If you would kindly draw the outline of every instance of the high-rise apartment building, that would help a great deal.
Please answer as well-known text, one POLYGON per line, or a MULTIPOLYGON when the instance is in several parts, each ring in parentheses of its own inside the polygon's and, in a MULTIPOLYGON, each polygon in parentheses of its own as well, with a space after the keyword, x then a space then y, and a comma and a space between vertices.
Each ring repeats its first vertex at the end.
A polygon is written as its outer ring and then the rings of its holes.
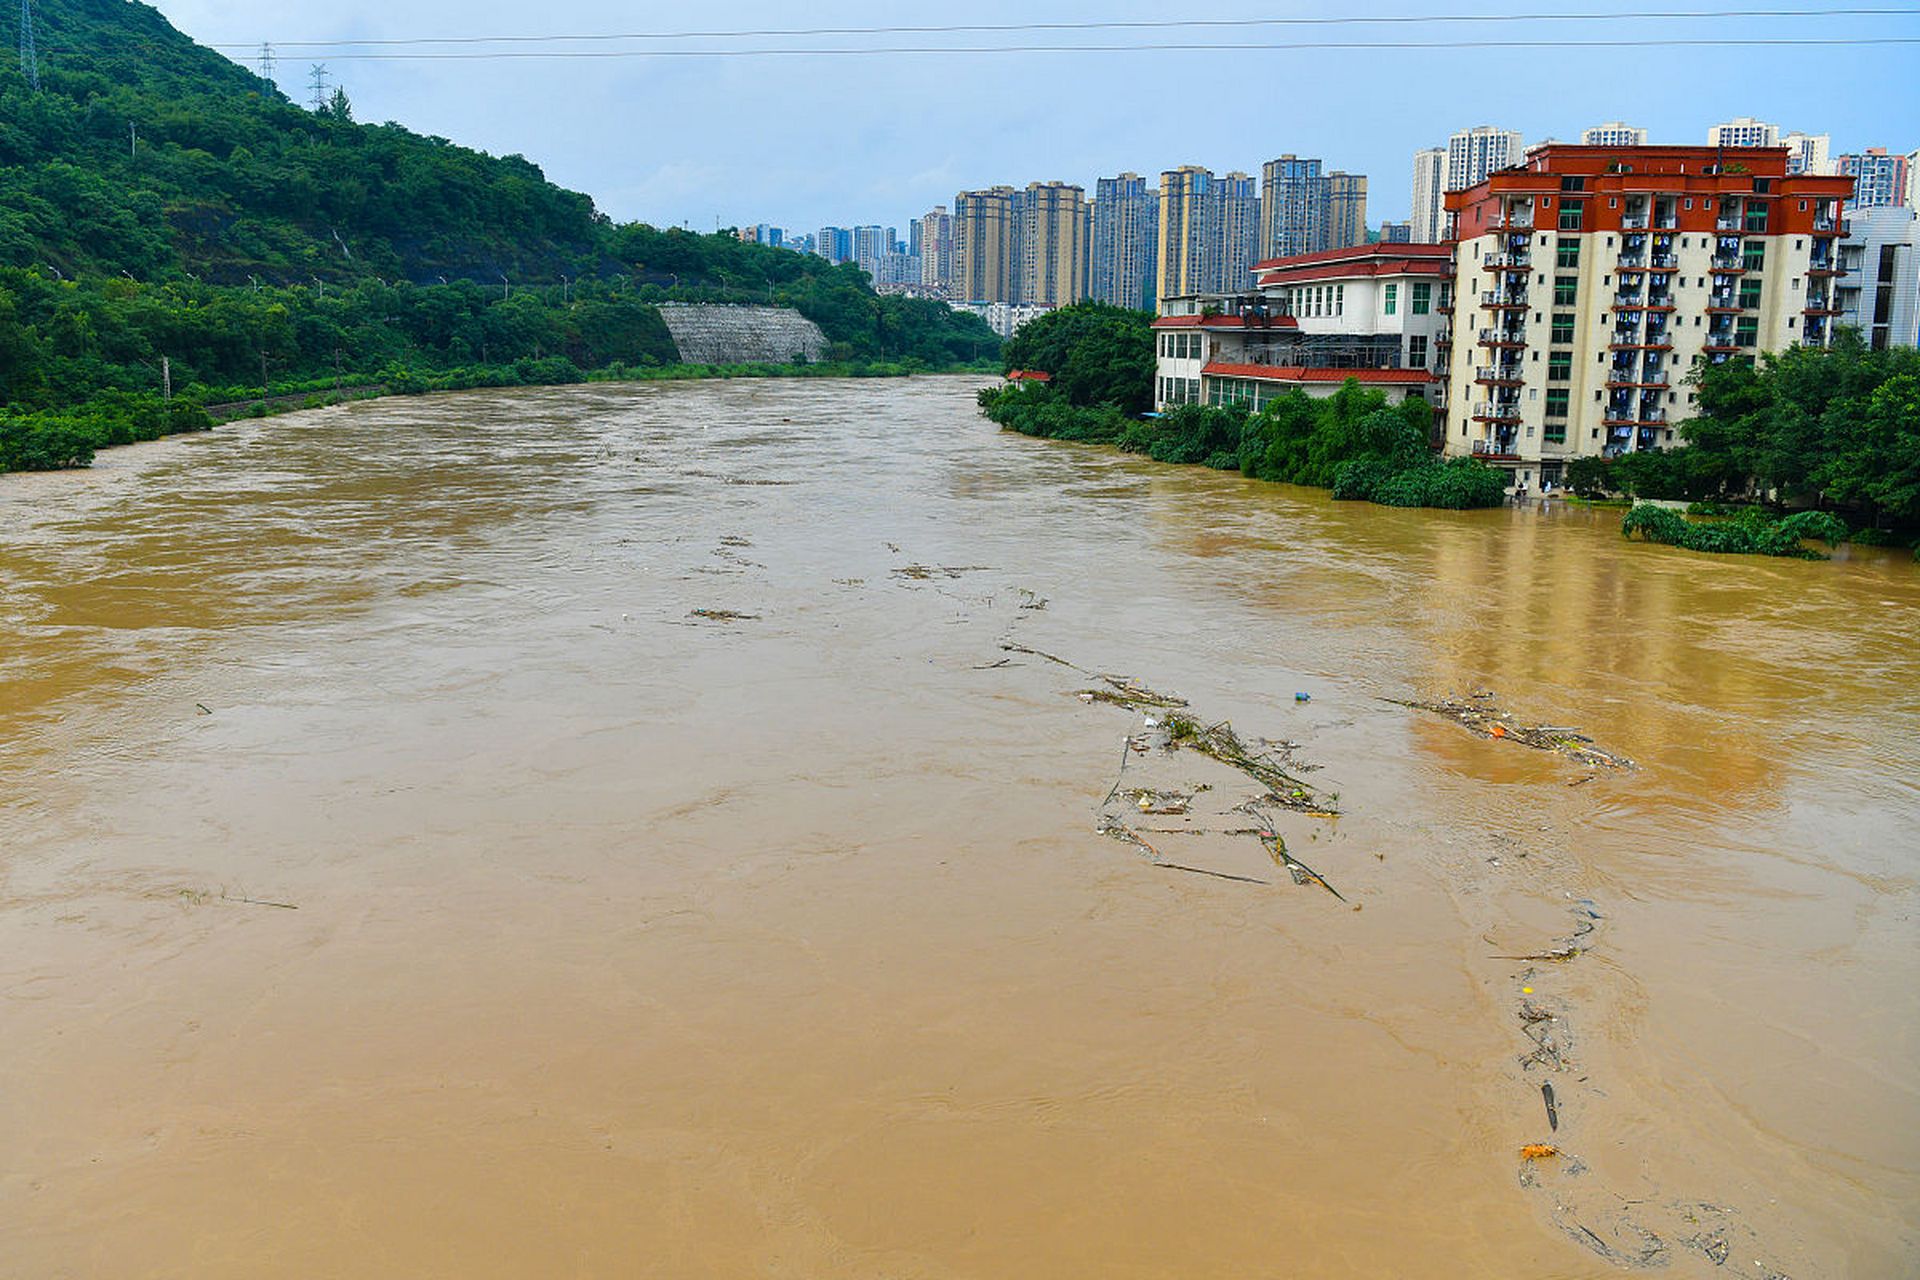
POLYGON ((1015 193, 1012 187, 1000 186, 978 191, 962 192, 956 198, 953 216, 953 270, 948 292, 954 300, 986 303, 1014 301, 1015 229, 1015 193))
POLYGON ((954 240, 953 219, 945 205, 937 206, 918 221, 921 263, 921 283, 930 289, 943 290, 949 286, 953 273, 953 258, 954 240))
POLYGON ((1519 132, 1487 126, 1478 126, 1451 135, 1448 146, 1445 192, 1464 190, 1480 182, 1490 173, 1521 163, 1524 156, 1524 140, 1519 132))
POLYGON ((1112 305, 1140 309, 1152 309, 1155 293, 1156 247, 1158 243, 1157 194, 1146 179, 1129 171, 1116 177, 1098 179, 1093 207, 1090 290, 1093 299, 1112 305))
POLYGON ((1448 155, 1446 148, 1428 148, 1415 152, 1412 188, 1412 207, 1410 219, 1411 241, 1417 243, 1439 243, 1445 236, 1444 198, 1448 155))
POLYGON ((1215 191, 1220 207, 1220 242, 1218 276, 1213 287, 1223 292, 1241 292, 1253 288, 1253 268, 1259 259, 1262 230, 1262 200, 1256 178, 1236 170, 1217 180, 1215 191))
POLYGON ((1013 301, 1048 307, 1066 306, 1087 296, 1091 243, 1091 209, 1082 187, 1061 182, 1035 182, 1022 193, 1017 232, 1019 275, 1013 301))
POLYGON ((1712 147, 1743 148, 1769 148, 1781 145, 1779 126, 1749 117, 1741 117, 1710 127, 1708 134, 1708 145, 1712 147))
POLYGON ((1204 167, 1188 165, 1161 174, 1158 204, 1159 208, 1157 288, 1160 299, 1218 291, 1220 246, 1222 238, 1219 202, 1214 193, 1215 176, 1204 167))
POLYGON ((1823 175, 1835 173, 1830 155, 1830 136, 1823 134, 1807 134, 1795 131, 1784 135, 1779 142, 1789 149, 1788 175, 1808 174, 1823 175))
POLYGON ((1529 486, 1560 479, 1568 458, 1668 447, 1694 396, 1681 381, 1694 362, 1829 342, 1839 307, 1834 281, 1840 270, 1841 207, 1853 184, 1845 176, 1787 175, 1785 148, 1751 151, 1736 165, 1722 165, 1719 147, 1604 148, 1556 144, 1535 149, 1522 168, 1498 172, 1446 201, 1455 221, 1456 354, 1451 359, 1446 451, 1483 456, 1529 486))
POLYGON ((853 261, 874 280, 879 280, 881 261, 892 249, 892 236, 878 225, 857 226, 852 229, 853 261))
POLYGON ((1328 175, 1329 191, 1329 211, 1325 249, 1335 249, 1363 245, 1367 242, 1367 179, 1365 175, 1350 174, 1337 170, 1328 175))
POLYGON ((1262 260, 1313 252, 1326 248, 1331 211, 1331 181, 1322 171, 1321 161, 1287 154, 1266 163, 1263 168, 1262 223, 1259 251, 1262 260))
POLYGON ((1870 148, 1863 152, 1844 154, 1837 158, 1836 168, 1839 173, 1854 178, 1854 191, 1850 206, 1857 208, 1875 208, 1904 205, 1909 201, 1909 161, 1907 155, 1891 154, 1883 148, 1870 148))
POLYGON ((1384 221, 1379 225, 1378 242, 1384 244, 1401 244, 1413 242, 1412 226, 1409 221, 1384 221))
POLYGON ((852 230, 825 225, 816 233, 813 252, 831 263, 837 264, 851 260, 854 255, 852 230))
POLYGON ((1581 144, 1592 146, 1643 146, 1647 144, 1648 132, 1645 128, 1616 121, 1584 129, 1581 144))

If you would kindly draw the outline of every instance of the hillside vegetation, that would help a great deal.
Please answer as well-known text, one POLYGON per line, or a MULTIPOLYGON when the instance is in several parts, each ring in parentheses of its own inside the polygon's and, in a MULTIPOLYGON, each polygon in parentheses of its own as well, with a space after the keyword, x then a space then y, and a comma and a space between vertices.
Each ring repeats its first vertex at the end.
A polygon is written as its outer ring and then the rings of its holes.
POLYGON ((375 381, 395 389, 573 380, 588 374, 661 369, 679 360, 654 305, 665 300, 793 306, 827 333, 831 362, 855 372, 955 368, 995 357, 1000 343, 982 321, 934 302, 877 296, 857 267, 714 235, 613 222, 519 156, 495 157, 391 124, 359 124, 344 93, 318 113, 297 106, 249 71, 178 33, 150 6, 125 0, 37 0, 41 89, 33 92, 15 59, 0 60, 0 469, 69 464, 96 447, 205 421, 191 404, 375 381), (160 404, 165 363, 182 406, 160 404))

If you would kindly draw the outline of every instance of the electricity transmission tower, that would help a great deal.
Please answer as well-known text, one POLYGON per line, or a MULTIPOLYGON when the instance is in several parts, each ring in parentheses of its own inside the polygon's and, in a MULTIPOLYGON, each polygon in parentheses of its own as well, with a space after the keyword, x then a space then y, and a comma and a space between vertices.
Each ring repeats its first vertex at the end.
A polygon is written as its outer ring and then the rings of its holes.
POLYGON ((311 107, 316 113, 325 110, 328 103, 327 82, 328 70, 325 64, 312 64, 310 78, 312 94, 311 107))
POLYGON ((259 74, 266 86, 272 88, 275 83, 275 56, 270 42, 263 42, 261 46, 258 61, 259 74))
POLYGON ((19 48, 22 71, 31 89, 37 93, 40 86, 31 4, 31 0, 20 0, 20 25, 19 48))

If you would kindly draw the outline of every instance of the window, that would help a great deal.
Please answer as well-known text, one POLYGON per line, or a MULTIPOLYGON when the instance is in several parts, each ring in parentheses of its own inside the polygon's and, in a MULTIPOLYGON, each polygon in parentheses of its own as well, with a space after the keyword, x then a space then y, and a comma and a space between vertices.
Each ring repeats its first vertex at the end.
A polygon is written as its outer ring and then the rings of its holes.
POLYGON ((1744 243, 1742 250, 1742 266, 1746 271, 1759 271, 1764 268, 1766 242, 1762 240, 1752 240, 1744 243))
POLYGON ((1562 176, 1560 185, 1562 192, 1579 192, 1585 190, 1585 178, 1580 176, 1562 176))
POLYGON ((1398 287, 1396 283, 1387 283, 1384 290, 1383 314, 1388 315, 1395 315, 1397 310, 1397 291, 1398 287))
POLYGON ((1426 368, 1428 361, 1427 353, 1428 339, 1425 335, 1416 334, 1408 337, 1408 359, 1409 367, 1416 368, 1426 368))
POLYGON ((1555 281, 1553 305, 1562 307, 1575 305, 1577 295, 1578 278, 1573 276, 1558 276, 1555 281))
POLYGON ((1549 354, 1547 378, 1552 382, 1571 382, 1573 353, 1569 351, 1556 351, 1549 354))
MULTIPOLYGON (((1569 415, 1570 390, 1565 388, 1548 388, 1546 395, 1545 406, 1543 412, 1545 417, 1551 419, 1564 419, 1569 415)), ((1564 432, 1564 426, 1560 429, 1564 432)))
POLYGON ((1569 343, 1574 342, 1575 317, 1572 313, 1555 313, 1551 320, 1550 343, 1569 343))
POLYGON ((1428 315, 1431 310, 1431 302, 1432 286, 1430 282, 1414 282, 1411 287, 1411 314, 1416 315, 1428 315))
POLYGON ((1564 269, 1573 269, 1578 267, 1580 255, 1580 240, 1576 237, 1561 237, 1558 241, 1557 248, 1556 267, 1564 269))
POLYGON ((1744 309, 1756 309, 1760 307, 1764 280, 1753 277, 1743 277, 1740 281, 1738 295, 1738 305, 1744 309))
POLYGON ((1736 319, 1735 342, 1738 347, 1757 347, 1758 317, 1742 317, 1736 319))
POLYGON ((1576 231, 1581 230, 1584 205, 1584 201, 1563 201, 1558 220, 1558 229, 1564 231, 1576 231))
POLYGON ((1764 233, 1768 226, 1768 206, 1764 204, 1750 204, 1745 213, 1745 230, 1749 233, 1764 233))

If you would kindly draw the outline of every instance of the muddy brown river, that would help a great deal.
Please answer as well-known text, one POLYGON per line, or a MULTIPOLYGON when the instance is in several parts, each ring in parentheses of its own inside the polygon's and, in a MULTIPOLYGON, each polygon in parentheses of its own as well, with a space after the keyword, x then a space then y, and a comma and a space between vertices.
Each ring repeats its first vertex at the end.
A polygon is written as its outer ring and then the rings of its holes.
POLYGON ((1920 1273, 1920 572, 1905 554, 1786 563, 1625 543, 1614 511, 1403 512, 997 432, 972 410, 973 379, 597 387, 370 402, 105 453, 90 473, 0 477, 0 1277, 235 1277, 1553 1277, 1899 1277, 1920 1273), (1124 674, 1274 747, 1322 806, 1249 817, 1250 779, 1167 739, 1156 713, 1084 700, 1124 674), (1485 694, 1524 723, 1573 728, 1639 767, 1600 769, 1392 702, 1485 694), (1270 820, 1317 877, 1298 884, 1253 832, 1270 820))

